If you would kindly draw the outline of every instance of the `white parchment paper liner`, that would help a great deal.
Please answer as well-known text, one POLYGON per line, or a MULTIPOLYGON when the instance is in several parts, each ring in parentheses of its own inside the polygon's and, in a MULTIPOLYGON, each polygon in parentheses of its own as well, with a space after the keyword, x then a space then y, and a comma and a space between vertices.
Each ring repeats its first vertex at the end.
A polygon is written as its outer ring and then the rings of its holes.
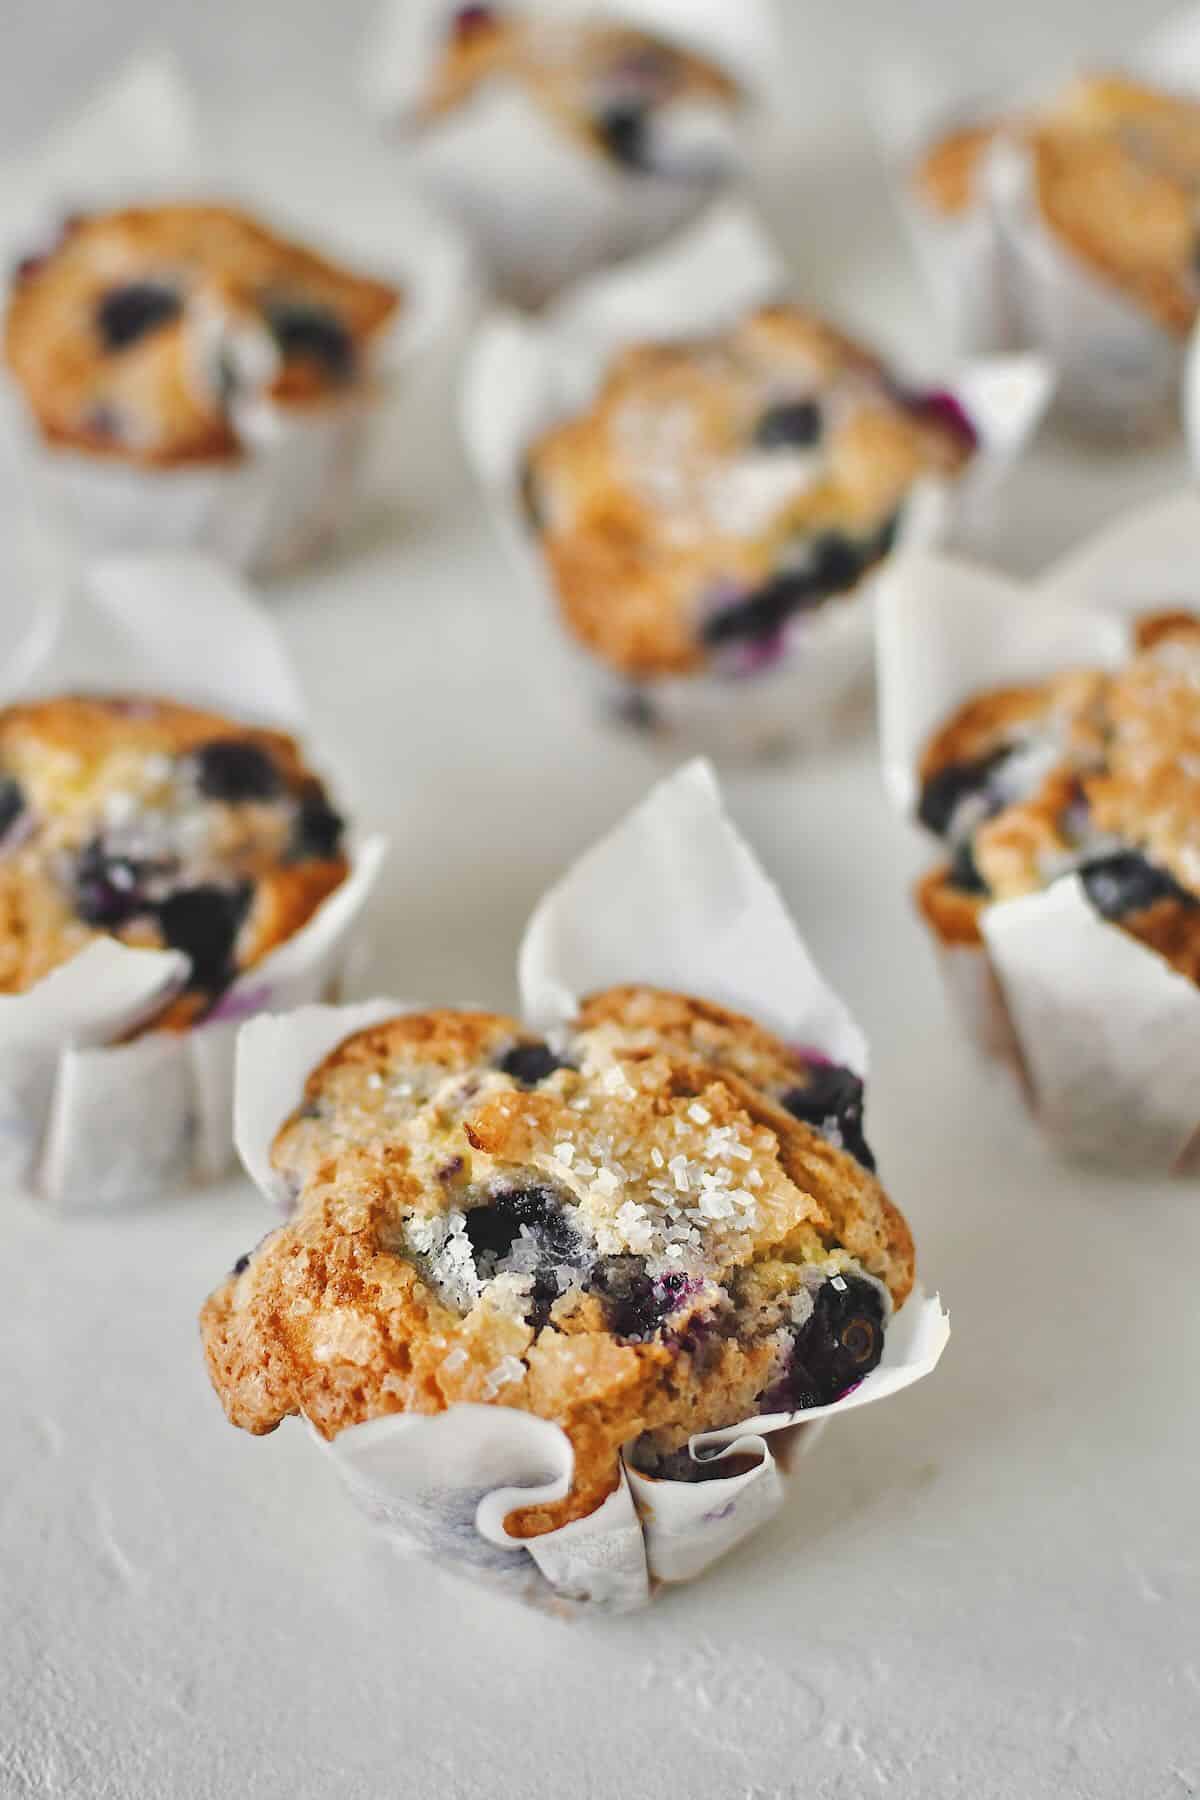
MULTIPOLYGON (((374 435, 401 403, 413 370, 426 359, 462 299, 467 279, 463 248, 432 220, 411 234, 399 266, 388 239, 345 265, 375 267, 402 290, 396 317, 371 341, 367 374, 346 396, 303 409, 282 407, 261 397, 235 409, 235 426, 244 451, 239 458, 167 467, 146 467, 45 442, 16 382, 9 378, 4 398, 5 424, 28 478, 31 501, 46 526, 87 556, 127 551, 197 549, 259 574, 278 573, 320 550, 341 531, 362 501, 374 435)), ((170 57, 147 52, 135 58, 76 118, 50 135, 39 147, 0 166, 0 235, 10 268, 23 256, 55 241, 64 214, 74 210, 215 196, 228 184, 203 172, 206 160, 192 97, 170 57)))
MULTIPOLYGON (((233 1093, 236 1034, 241 1021, 259 1010, 305 1004, 338 993, 383 853, 383 840, 372 836, 351 849, 351 872, 303 928, 233 983, 209 1020, 184 1033, 149 1032, 126 1044, 114 1041, 156 1013, 187 977, 187 957, 99 940, 21 995, 0 996, 0 1180, 28 1185, 46 1202, 68 1211, 112 1209, 136 1202, 191 1180, 215 1178, 233 1166, 233 1093)), ((304 699, 278 636, 266 615, 223 568, 192 554, 97 561, 79 589, 49 596, 0 663, 0 703, 78 690, 159 695, 304 735, 304 699)))
MULTIPOLYGON (((746 110, 717 103, 688 107, 686 122, 668 108, 657 124, 663 150, 674 148, 693 172, 686 177, 624 173, 546 118, 521 88, 493 82, 441 121, 416 125, 413 112, 426 91, 454 8, 453 0, 385 0, 364 59, 364 92, 374 115, 403 136, 416 170, 430 194, 461 222, 490 272, 500 294, 514 304, 538 306, 566 284, 615 259, 646 250, 695 215, 742 165, 746 110), (688 137, 671 144, 672 115, 688 137), (704 172, 698 174, 697 153, 702 151, 704 172)), ((626 22, 697 52, 734 77, 750 102, 764 87, 773 61, 772 0, 600 0, 539 0, 539 11, 571 18, 586 15, 626 22)))
MULTIPOLYGON (((462 408, 465 443, 523 582, 548 618, 563 667, 583 678, 605 712, 663 732, 684 745, 734 755, 762 754, 828 737, 861 688, 870 669, 875 575, 869 574, 851 595, 835 598, 792 622, 788 653, 767 671, 741 676, 696 675, 636 684, 579 645, 565 626, 550 573, 523 512, 520 491, 523 460, 529 444, 558 418, 587 407, 616 351, 639 340, 688 337, 728 327, 744 312, 785 291, 787 280, 782 264, 754 218, 739 203, 723 203, 679 242, 638 263, 585 285, 540 322, 504 315, 482 325, 465 370, 462 408)), ((977 427, 980 447, 958 482, 928 479, 915 488, 903 514, 899 549, 935 543, 978 520, 1003 475, 1033 435, 1050 393, 1046 366, 1036 356, 976 358, 946 384, 977 427)))
MULTIPOLYGON (((1057 83, 1041 80, 1025 94, 969 100, 935 69, 914 65, 888 68, 877 83, 874 111, 916 254, 955 346, 964 354, 1022 348, 1046 355, 1056 372, 1058 405, 1064 419, 1098 438, 1135 441, 1155 438, 1177 428, 1186 341, 1169 331, 1101 275, 1046 224, 1039 208, 1032 157, 1013 135, 1000 134, 982 159, 977 202, 951 219, 924 203, 911 180, 917 161, 946 131, 975 120, 1003 117, 1053 91, 1057 83)), ((1173 17, 1128 59, 1129 72, 1169 89, 1200 95, 1200 8, 1188 7, 1173 17)), ((1091 66, 1112 67, 1113 58, 1099 55, 1091 66)))
MULTIPOLYGON (((656 1582, 691 1579, 775 1512, 784 1498, 785 1470, 770 1448, 773 1435, 794 1427, 806 1446, 822 1420, 897 1392, 934 1368, 950 1330, 939 1303, 917 1290, 890 1324, 882 1364, 856 1389, 830 1408, 760 1416, 692 1439, 693 1457, 724 1457, 738 1470, 726 1479, 689 1483, 648 1478, 627 1465, 620 1486, 596 1514, 523 1544, 507 1535, 503 1522, 514 1508, 562 1498, 571 1487, 572 1451, 559 1427, 508 1408, 461 1405, 432 1417, 393 1416, 348 1429, 326 1446, 359 1501, 404 1547, 500 1581, 524 1598, 586 1601, 621 1609, 643 1604, 656 1582)), ((776 890, 724 813, 709 766, 694 762, 663 783, 607 837, 580 858, 534 910, 520 950, 519 973, 524 1017, 533 1028, 550 1031, 574 1018, 581 995, 629 979, 704 995, 749 1013, 793 1042, 864 1071, 867 1047, 849 1011, 819 975, 776 890)), ((286 1018, 260 1018, 244 1028, 239 1045, 236 1136, 244 1164, 267 1198, 286 1208, 291 1195, 270 1162, 270 1143, 296 1105, 308 1072, 345 1036, 407 1008, 403 1003, 381 1000, 350 1008, 312 1007, 286 1018)))
MULTIPOLYGON (((1168 1170, 1184 1163, 1200 1126, 1200 991, 1155 953, 1095 913, 1073 873, 1039 893, 989 906, 982 917, 984 946, 940 946, 953 997, 976 1044, 1018 1071, 1034 1111, 1051 1141, 1063 1150, 1131 1169, 1168 1170)), ((880 727, 885 785, 900 811, 916 812, 918 757, 933 731, 971 694, 1076 667, 1117 667, 1132 651, 1134 621, 1147 612, 1196 606, 1195 575, 1200 562, 1200 498, 1185 494, 1136 510, 1029 585, 945 557, 916 556, 890 573, 882 587, 878 625, 880 727)))

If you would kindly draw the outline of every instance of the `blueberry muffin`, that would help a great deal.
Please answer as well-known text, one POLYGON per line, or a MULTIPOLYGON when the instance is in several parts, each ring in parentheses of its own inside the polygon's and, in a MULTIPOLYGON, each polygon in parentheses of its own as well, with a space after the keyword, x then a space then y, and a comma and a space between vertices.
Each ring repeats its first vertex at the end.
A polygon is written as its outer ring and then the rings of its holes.
POLYGON ((1103 279, 1174 335, 1188 334, 1200 304, 1200 277, 1197 272, 1197 207, 1200 202, 1200 101, 1154 89, 1118 75, 1098 74, 1079 78, 1043 106, 1011 120, 985 122, 951 132, 928 151, 916 173, 917 190, 925 204, 946 218, 961 214, 976 201, 981 160, 998 133, 1025 145, 1032 157, 1037 204, 1048 227, 1103 279))
POLYGON ((458 1401, 511 1406, 559 1423, 575 1448, 575 1483, 565 1501, 513 1514, 508 1529, 530 1537, 591 1513, 616 1485, 623 1448, 649 1473, 693 1476, 688 1436, 765 1412, 823 1405, 844 1395, 878 1364, 890 1318, 913 1286, 913 1249, 907 1226, 878 1183, 863 1135, 862 1084, 849 1072, 803 1056, 744 1018, 703 1002, 640 987, 597 994, 553 1042, 533 1037, 512 1019, 486 1013, 437 1011, 390 1020, 348 1039, 310 1075, 300 1107, 277 1135, 272 1158, 296 1196, 290 1220, 241 1260, 203 1308, 202 1331, 212 1380, 232 1423, 259 1434, 299 1412, 325 1437, 390 1412, 438 1413, 458 1401))
POLYGON ((1086 670, 1061 674, 1035 685, 998 690, 967 701, 935 736, 922 756, 919 817, 946 845, 949 857, 917 889, 921 910, 943 944, 979 944, 981 914, 991 903, 1041 889, 1074 870, 1096 911, 1147 945, 1191 981, 1200 982, 1200 616, 1166 612, 1141 621, 1136 649, 1125 667, 1114 673, 1086 670))
POLYGON ((892 550, 913 487, 925 477, 957 478, 977 444, 972 427, 949 396, 906 394, 872 355, 800 307, 779 304, 758 310, 721 335, 700 341, 633 346, 617 358, 589 410, 546 431, 528 450, 524 484, 529 520, 545 554, 567 628, 592 654, 633 684, 707 672, 741 675, 769 666, 788 649, 789 632, 820 606, 848 593, 892 550))
POLYGON ((68 220, 56 245, 23 261, 16 271, 4 327, 6 360, 43 437, 50 444, 141 465, 166 466, 233 461, 241 449, 238 406, 265 400, 295 416, 308 415, 367 387, 370 346, 396 312, 401 297, 393 287, 347 273, 229 207, 181 204, 139 208, 68 220))
POLYGON ((521 92, 555 129, 623 175, 701 179, 718 173, 671 124, 686 122, 688 108, 699 106, 736 109, 742 98, 736 85, 716 67, 683 49, 621 24, 597 19, 568 21, 531 10, 475 4, 462 6, 451 14, 443 47, 418 114, 418 124, 439 121, 470 103, 482 90, 502 83, 521 92))
POLYGON ((292 738, 153 698, 71 697, 15 706, 0 712, 0 994, 25 991, 102 934, 134 947, 180 949, 192 963, 186 988, 152 1024, 179 1031, 207 1015, 233 980, 298 931, 347 874, 342 821, 292 738))

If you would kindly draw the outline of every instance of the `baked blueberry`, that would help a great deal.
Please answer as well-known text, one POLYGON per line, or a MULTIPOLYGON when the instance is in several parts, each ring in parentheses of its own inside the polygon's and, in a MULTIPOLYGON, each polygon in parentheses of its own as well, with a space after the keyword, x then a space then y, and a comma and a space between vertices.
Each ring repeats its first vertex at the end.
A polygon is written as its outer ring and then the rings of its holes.
POLYGON ((25 803, 23 793, 17 781, 10 777, 2 777, 0 781, 0 841, 4 838, 23 811, 25 803))
POLYGON ((150 906, 143 885, 147 866, 121 853, 111 853, 98 836, 87 843, 77 857, 74 874, 74 904, 79 917, 88 924, 102 928, 117 928, 150 906))
POLYGON ((498 1069, 525 1087, 533 1087, 561 1068, 570 1066, 556 1056, 546 1042, 516 1044, 502 1057, 497 1065, 498 1069))
POLYGON ((814 446, 820 441, 822 430, 821 408, 817 400, 810 398, 783 402, 771 406, 760 418, 754 434, 754 443, 759 449, 806 448, 814 446))
POLYGON ((862 1080, 849 1069, 836 1064, 816 1064, 811 1067, 808 1084, 789 1090, 782 1098, 783 1107, 796 1119, 824 1132, 835 1131, 844 1149, 869 1171, 875 1172, 876 1159, 863 1134, 864 1110, 864 1090, 862 1080))
POLYGON ((535 1236, 546 1260, 569 1261, 578 1251, 577 1239, 564 1213, 559 1197, 548 1187, 532 1186, 501 1191, 467 1213, 465 1227, 477 1268, 493 1267, 508 1256, 518 1237, 526 1230, 535 1236))
POLYGON ((962 892, 978 895, 987 895, 989 889, 978 868, 970 841, 965 840, 957 846, 951 859, 948 878, 951 885, 962 892))
POLYGON ((1004 806, 1004 799, 993 787, 991 778, 1012 753, 1012 746, 1005 745, 976 758, 950 763, 938 769, 924 784, 918 807, 918 818, 930 830, 943 838, 951 832, 958 809, 968 800, 980 804, 980 819, 992 816, 1004 806))
POLYGON ((879 1364, 884 1344, 884 1302, 878 1285, 860 1276, 850 1274, 831 1277, 815 1294, 812 1313, 797 1332, 781 1390, 791 1408, 800 1409, 831 1404, 855 1387, 879 1364))
POLYGON ((459 7, 454 13, 451 23, 452 34, 461 40, 466 40, 494 27, 497 22, 497 12, 493 6, 486 4, 468 4, 459 7))
POLYGON ((972 452, 978 447, 979 439, 975 425, 955 395, 944 389, 927 393, 908 396, 908 405, 918 417, 935 424, 959 438, 967 450, 972 452))
POLYGON ((291 858, 296 861, 317 860, 331 860, 340 854, 345 821, 330 804, 322 784, 315 780, 305 785, 300 796, 299 807, 290 850, 291 858))
POLYGON ((285 359, 305 359, 317 363, 335 381, 347 380, 354 374, 355 352, 352 337, 341 319, 329 308, 316 303, 297 300, 268 300, 264 309, 271 332, 285 359))
POLYGON ((234 969, 234 945, 254 894, 251 883, 232 888, 206 884, 180 890, 161 902, 155 910, 166 944, 185 953, 191 960, 190 988, 216 993, 228 985, 234 969))
POLYGON ((209 799, 229 803, 271 799, 280 794, 283 784, 279 769, 270 756, 255 744, 232 738, 216 740, 200 747, 194 754, 197 782, 202 794, 209 799))
POLYGON ((609 1328, 616 1336, 637 1341, 651 1339, 685 1296, 689 1280, 681 1273, 670 1273, 655 1277, 648 1275, 642 1258, 632 1255, 614 1255, 601 1258, 589 1271, 587 1289, 602 1300, 609 1328))
POLYGON ((182 299, 175 289, 156 282, 147 281, 130 283, 108 290, 98 302, 95 313, 96 325, 106 349, 116 352, 125 349, 149 333, 170 323, 181 315, 182 299))
POLYGON ((505 1191, 491 1197, 488 1203, 468 1211, 465 1227, 476 1269, 483 1280, 491 1280, 523 1234, 533 1239, 535 1258, 525 1316, 529 1324, 540 1330, 549 1320, 550 1311, 566 1284, 561 1271, 579 1261, 581 1245, 556 1196, 549 1188, 529 1187, 505 1191))
POLYGON ((1085 864, 1079 872, 1089 900, 1105 919, 1116 920, 1149 907, 1166 898, 1192 905, 1200 905, 1195 896, 1180 886, 1168 872, 1153 865, 1137 851, 1117 853, 1085 864))
POLYGON ((648 168, 650 112, 642 102, 622 101, 609 106, 595 117, 595 128, 598 136, 613 159, 627 169, 641 173, 648 168))
POLYGON ((833 594, 853 587, 865 565, 861 550, 841 533, 826 533, 810 544, 804 564, 778 574, 742 601, 713 615, 703 627, 703 640, 711 646, 766 637, 775 632, 793 616, 814 607, 833 594))

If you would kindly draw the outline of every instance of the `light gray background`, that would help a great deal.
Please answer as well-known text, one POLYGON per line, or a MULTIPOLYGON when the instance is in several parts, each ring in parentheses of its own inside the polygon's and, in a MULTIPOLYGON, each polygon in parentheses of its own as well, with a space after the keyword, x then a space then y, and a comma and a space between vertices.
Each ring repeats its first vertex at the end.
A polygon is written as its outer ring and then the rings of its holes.
MULTIPOLYGON (((831 1428, 790 1510, 707 1579, 635 1619, 563 1626, 399 1560, 367 1536, 296 1425, 261 1443, 231 1432, 207 1388, 192 1325, 197 1301, 265 1224, 242 1183, 106 1224, 61 1224, 0 1195, 0 1794, 7 1800, 428 1796, 443 1800, 662 1800, 849 1800, 902 1793, 937 1800, 1175 1800, 1200 1792, 1200 1473, 1197 1466, 1200 1228, 1195 1193, 1057 1168, 1014 1106, 969 1061, 948 1021, 906 893, 923 852, 885 808, 866 741, 799 766, 731 776, 730 801, 873 1040, 872 1129, 886 1175, 916 1228, 926 1282, 942 1287, 956 1331, 941 1370, 911 1394, 831 1428)), ((346 554, 273 595, 322 727, 349 741, 366 773, 368 804, 396 839, 377 924, 378 984, 404 994, 511 1004, 513 952, 525 914, 544 885, 666 765, 644 747, 595 732, 565 691, 538 682, 540 635, 471 496, 441 397, 422 427, 425 449, 400 514, 365 526, 346 554)), ((863 117, 861 73, 891 39, 923 40, 977 81, 1025 73, 1082 44, 1118 47, 1153 22, 1154 7, 1066 0, 1022 10, 969 0, 801 5, 789 2, 782 115, 757 159, 763 203, 811 295, 909 355, 935 363, 939 348, 890 214, 863 117)), ((352 108, 352 46, 368 10, 361 4, 51 4, 5 9, 0 148, 9 150, 152 30, 182 53, 225 125, 273 174, 335 195, 382 173, 352 108)), ((1185 478, 1177 452, 1114 460, 1046 442, 1018 476, 990 547, 1010 568, 1034 569, 1121 506, 1185 478)))

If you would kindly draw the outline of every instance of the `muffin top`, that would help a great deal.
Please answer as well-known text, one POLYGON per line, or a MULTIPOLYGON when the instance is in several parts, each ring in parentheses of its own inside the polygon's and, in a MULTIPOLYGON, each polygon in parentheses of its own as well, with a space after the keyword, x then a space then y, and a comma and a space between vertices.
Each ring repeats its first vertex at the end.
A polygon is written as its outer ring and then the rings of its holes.
POLYGON ((933 738, 922 757, 919 818, 948 845, 951 860, 922 884, 921 904, 942 937, 977 941, 979 913, 991 902, 1033 892, 1076 869, 1096 910, 1157 950, 1192 980, 1200 981, 1200 616, 1163 612, 1139 622, 1137 648, 1125 667, 1114 673, 1077 670, 1034 685, 993 691, 966 702, 933 738))
POLYGON ((914 1253, 906 1224, 876 1181, 862 1135, 862 1084, 849 1072, 804 1056, 740 1016, 700 1001, 635 986, 593 996, 570 1027, 548 1042, 498 1014, 433 1011, 391 1020, 348 1039, 309 1076, 302 1104, 276 1138, 273 1159, 296 1195, 291 1221, 267 1237, 208 1301, 201 1320, 212 1379, 232 1422, 259 1434, 299 1411, 326 1436, 383 1413, 440 1411, 459 1400, 517 1407, 561 1424, 576 1451, 575 1487, 563 1503, 514 1515, 509 1529, 530 1536, 591 1512, 615 1485, 623 1446, 650 1472, 694 1472, 683 1448, 691 1434, 765 1412, 829 1403, 851 1389, 878 1363, 889 1315, 911 1291, 914 1253))
POLYGON ((925 476, 954 478, 976 447, 974 431, 950 396, 905 394, 872 355, 813 315, 791 305, 763 307, 720 335, 692 342, 635 346, 617 357, 589 410, 547 431, 529 450, 524 481, 529 514, 549 563, 567 626, 588 649, 635 680, 711 670, 738 675, 771 665, 807 612, 852 588, 892 547, 911 490, 925 476))
MULTIPOLYGON (((736 85, 721 70, 687 51, 619 23, 550 17, 535 10, 474 4, 457 7, 449 16, 445 41, 419 116, 426 123, 445 117, 497 82, 517 86, 562 133, 628 175, 679 174, 666 144, 659 142, 655 126, 669 110, 698 104, 734 106, 740 98, 736 85)), ((708 172, 692 166, 692 174, 708 172)))
POLYGON ((180 1030, 207 1014, 233 979, 298 930, 349 871, 342 849, 343 824, 291 737, 157 699, 68 696, 0 711, 0 993, 22 993, 101 934, 132 946, 183 950, 192 960, 189 984, 153 1025, 180 1030))
POLYGON ((1188 333, 1200 304, 1196 216, 1200 187, 1200 101, 1152 88, 1119 75, 1096 74, 1079 77, 1043 106, 1009 120, 978 123, 949 133, 927 152, 916 173, 917 190, 933 209, 953 217, 976 199, 979 161, 999 132, 1018 138, 1032 153, 1038 202, 1048 224, 1084 260, 1173 333, 1188 333))
POLYGON ((308 409, 366 386, 370 343, 394 314, 401 299, 395 288, 345 272, 231 208, 213 205, 163 205, 69 219, 56 246, 19 265, 7 312, 5 346, 8 363, 45 438, 53 442, 146 465, 229 459, 240 453, 237 406, 264 399, 287 409, 308 409))

